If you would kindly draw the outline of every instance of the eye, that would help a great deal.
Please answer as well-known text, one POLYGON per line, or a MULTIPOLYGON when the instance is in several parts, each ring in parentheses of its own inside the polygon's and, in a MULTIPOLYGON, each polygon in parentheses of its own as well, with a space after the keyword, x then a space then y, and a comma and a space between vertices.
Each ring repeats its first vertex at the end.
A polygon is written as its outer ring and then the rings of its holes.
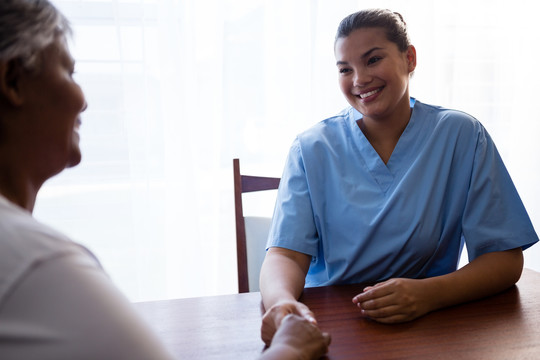
POLYGON ((352 70, 348 68, 339 68, 338 70, 340 74, 344 75, 350 72, 352 70))
POLYGON ((383 58, 379 56, 374 56, 370 58, 369 58, 367 62, 368 65, 371 65, 377 62, 383 58))

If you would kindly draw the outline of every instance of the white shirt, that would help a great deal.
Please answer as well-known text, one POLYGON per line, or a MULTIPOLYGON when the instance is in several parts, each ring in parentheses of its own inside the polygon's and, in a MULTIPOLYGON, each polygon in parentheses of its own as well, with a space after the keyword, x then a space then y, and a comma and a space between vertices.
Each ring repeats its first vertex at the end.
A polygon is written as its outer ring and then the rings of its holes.
POLYGON ((90 251, 59 233, 35 220, 30 213, 0 196, 0 359, 19 359, 168 359, 172 357, 133 308, 129 302, 114 285, 90 251))

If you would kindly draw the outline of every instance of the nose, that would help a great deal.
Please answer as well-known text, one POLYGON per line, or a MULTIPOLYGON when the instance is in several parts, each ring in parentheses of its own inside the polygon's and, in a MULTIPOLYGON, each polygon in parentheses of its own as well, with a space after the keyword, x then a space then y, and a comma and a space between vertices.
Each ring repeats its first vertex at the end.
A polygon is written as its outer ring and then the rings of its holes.
POLYGON ((370 75, 368 71, 364 70, 357 70, 354 75, 353 82, 353 86, 358 87, 363 87, 370 83, 372 80, 374 78, 370 75))
POLYGON ((82 112, 86 111, 86 110, 88 106, 88 104, 86 100, 84 100, 84 103, 82 108, 80 112, 82 113, 82 112))

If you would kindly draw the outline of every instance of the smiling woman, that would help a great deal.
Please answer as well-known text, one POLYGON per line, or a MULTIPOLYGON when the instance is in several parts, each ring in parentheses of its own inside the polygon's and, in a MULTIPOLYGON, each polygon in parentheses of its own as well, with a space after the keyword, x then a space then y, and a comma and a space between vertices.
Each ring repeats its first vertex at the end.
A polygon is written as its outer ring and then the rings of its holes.
POLYGON ((300 133, 292 143, 281 180, 267 246, 267 253, 261 269, 260 288, 266 312, 263 318, 263 338, 268 345, 281 319, 287 313, 297 313, 313 321, 314 314, 298 299, 305 287, 358 283, 374 283, 352 298, 361 315, 382 323, 394 323, 410 321, 438 309, 490 296, 514 285, 521 276, 524 251, 539 241, 524 206, 491 137, 479 121, 463 112, 423 103, 409 96, 410 73, 416 68, 416 51, 408 39, 405 23, 401 15, 386 9, 367 9, 350 14, 341 21, 336 36, 335 51, 341 91, 351 106, 300 133), (462 268, 458 267, 461 252, 465 243, 468 249, 469 263, 462 268), (403 29, 395 37, 395 28, 403 29))
POLYGON ((338 37, 335 44, 335 52, 339 74, 339 85, 348 102, 364 115, 358 122, 362 131, 385 163, 389 160, 394 148, 406 126, 411 113, 409 102, 409 78, 416 65, 416 55, 415 48, 408 44, 404 51, 400 50, 394 42, 389 41, 385 30, 381 28, 363 28, 352 31, 346 36, 338 37), (382 131, 385 135, 392 134, 392 136, 376 137, 382 131))

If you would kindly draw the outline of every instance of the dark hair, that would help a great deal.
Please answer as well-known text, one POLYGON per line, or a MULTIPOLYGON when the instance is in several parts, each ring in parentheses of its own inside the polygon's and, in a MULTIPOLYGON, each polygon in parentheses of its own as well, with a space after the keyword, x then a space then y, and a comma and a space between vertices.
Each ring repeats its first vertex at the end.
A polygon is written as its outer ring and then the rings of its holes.
POLYGON ((352 14, 344 18, 339 24, 335 39, 335 43, 338 39, 347 37, 355 30, 362 28, 383 28, 386 33, 387 39, 397 45, 398 49, 402 52, 406 51, 411 44, 409 36, 407 31, 407 27, 405 22, 400 14, 386 9, 367 9, 352 14))

